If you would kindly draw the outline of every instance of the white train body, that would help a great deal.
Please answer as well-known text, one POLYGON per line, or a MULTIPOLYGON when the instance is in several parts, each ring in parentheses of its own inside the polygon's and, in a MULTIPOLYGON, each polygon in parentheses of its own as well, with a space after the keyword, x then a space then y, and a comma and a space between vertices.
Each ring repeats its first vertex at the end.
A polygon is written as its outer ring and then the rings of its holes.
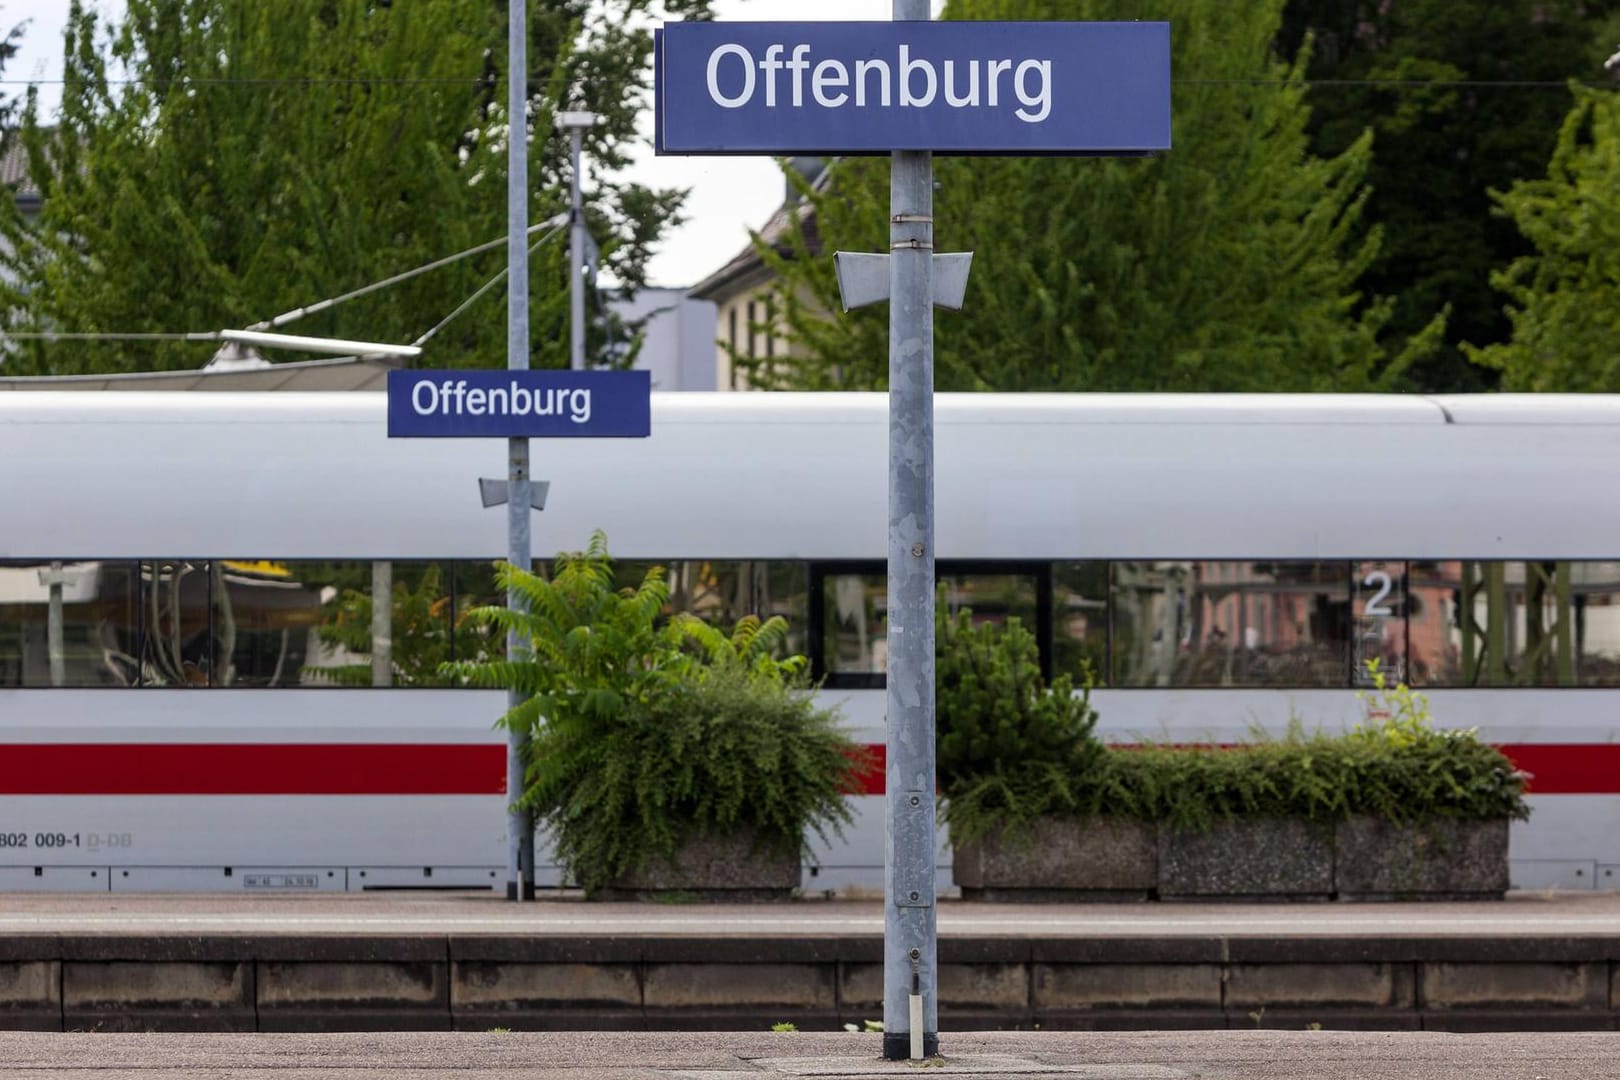
MULTIPOLYGON (((941 567, 1099 562, 1162 567, 1247 562, 1342 564, 1370 589, 1422 564, 1579 562, 1594 581, 1620 560, 1620 502, 1610 494, 1620 451, 1620 399, 939 395, 936 406, 937 554, 941 567)), ((8 686, 0 636, 0 889, 318 889, 505 885, 503 694, 471 690, 48 685, 25 643, 8 686)), ((81 602, 98 567, 135 560, 495 560, 506 553, 506 511, 481 509, 475 480, 505 475, 504 441, 387 438, 380 394, 17 393, 0 395, 0 625, 11 611, 18 641, 43 632, 30 619, 50 592, 41 566, 60 570, 63 602, 81 602)), ((535 441, 534 476, 552 483, 545 511, 533 517, 536 554, 579 548, 601 528, 618 560, 752 560, 806 566, 809 574, 880 570, 887 548, 887 403, 883 395, 657 394, 650 439, 535 441)), ((1510 858, 1516 887, 1620 888, 1620 686, 1460 687, 1433 682, 1425 691, 1438 722, 1473 727, 1536 764, 1530 822, 1514 825, 1510 858)), ((1179 686, 1163 677, 1095 690, 1101 733, 1117 741, 1231 742, 1296 721, 1338 729, 1364 717, 1350 674, 1340 686, 1179 686)), ((882 889, 883 797, 871 788, 856 796, 858 826, 805 867, 806 888, 882 889)), ((882 745, 884 696, 869 677, 824 688, 859 742, 882 745)), ((1597 593, 1583 605, 1582 656, 1620 653, 1620 625, 1597 593)), ((1134 638, 1142 657, 1188 648, 1184 629, 1134 638)), ((1223 641, 1227 667, 1257 629, 1195 624, 1223 641)), ((1350 600, 1361 628, 1381 601, 1358 593, 1350 600)), ((941 886, 949 885, 949 849, 941 837, 941 886)), ((1539 640, 1522 618, 1505 632, 1539 640)))

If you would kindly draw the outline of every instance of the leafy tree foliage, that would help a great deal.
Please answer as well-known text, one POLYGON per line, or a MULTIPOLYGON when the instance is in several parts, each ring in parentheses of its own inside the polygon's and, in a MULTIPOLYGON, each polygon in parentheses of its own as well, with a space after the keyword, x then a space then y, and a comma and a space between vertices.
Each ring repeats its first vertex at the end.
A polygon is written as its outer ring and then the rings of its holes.
MULTIPOLYGON (((1377 240, 1358 230, 1371 142, 1363 137, 1331 159, 1309 154, 1303 64, 1278 61, 1271 51, 1284 0, 1238 4, 1217 0, 952 0, 947 19, 1169 18, 1173 25, 1173 150, 1151 159, 936 158, 936 251, 975 251, 964 311, 940 315, 936 324, 936 386, 943 390, 1355 390, 1386 387, 1439 333, 1438 323, 1393 356, 1379 342, 1390 304, 1361 297, 1355 282, 1377 254, 1377 240)), ((888 161, 860 158, 835 164, 824 191, 808 191, 824 256, 808 258, 802 229, 786 253, 765 251, 783 280, 775 304, 802 354, 785 365, 756 360, 749 376, 762 385, 868 389, 887 385, 887 310, 881 306, 829 318, 839 307, 830 256, 833 250, 887 250, 888 161)))
POLYGON ((1492 389, 1495 373, 1467 363, 1460 342, 1483 346, 1505 340, 1510 328, 1490 283, 1491 273, 1528 250, 1509 222, 1491 216, 1491 191, 1540 174, 1571 101, 1564 82, 1600 78, 1602 60, 1615 47, 1619 3, 1604 0, 1288 0, 1280 43, 1293 50, 1314 34, 1310 63, 1313 150, 1326 156, 1342 153, 1371 129, 1376 135, 1366 219, 1383 227, 1384 242, 1363 279, 1368 291, 1396 298, 1388 330, 1398 337, 1419 334, 1439 312, 1449 312, 1444 344, 1408 372, 1408 386, 1425 392, 1492 389))
POLYGON ((1576 104, 1561 127, 1546 178, 1518 182, 1500 197, 1501 207, 1535 250, 1493 276, 1493 282, 1511 298, 1512 340, 1471 351, 1472 357, 1501 372, 1503 389, 1526 391, 1610 392, 1620 391, 1620 359, 1613 346, 1620 337, 1620 212, 1614 196, 1620 188, 1620 99, 1615 92, 1576 89, 1576 104))
MULTIPOLYGON (((129 0, 124 20, 110 27, 74 0, 65 35, 66 84, 61 114, 50 124, 31 95, 22 126, 31 169, 43 192, 43 215, 31 229, 14 214, 0 221, 12 283, 0 303, 13 330, 81 332, 178 332, 246 326, 504 235, 506 225, 506 7, 503 0, 277 0, 129 0)), ((675 218, 682 193, 615 181, 642 100, 655 16, 707 16, 708 0, 530 0, 531 221, 567 207, 568 146, 551 122, 558 106, 588 106, 603 118, 588 137, 592 225, 613 274, 629 285, 642 280, 648 247, 675 218)), ((506 264, 498 250, 298 321, 294 332, 407 343, 429 329, 506 264)), ((6 359, 11 374, 199 367, 214 346, 204 342, 29 344, 6 359)), ((531 267, 534 366, 566 366, 567 244, 541 245, 531 267)), ((444 366, 499 366, 504 363, 504 324, 498 288, 430 343, 431 362, 444 366)))

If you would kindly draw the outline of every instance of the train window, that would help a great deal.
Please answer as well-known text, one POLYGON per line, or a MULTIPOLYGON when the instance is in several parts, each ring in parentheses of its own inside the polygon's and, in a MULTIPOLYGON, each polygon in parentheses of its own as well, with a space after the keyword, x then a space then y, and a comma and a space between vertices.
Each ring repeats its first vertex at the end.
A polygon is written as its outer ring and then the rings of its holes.
POLYGON ((1408 681, 1408 611, 1420 606, 1407 601, 1407 564, 1397 561, 1366 561, 1352 565, 1351 678, 1356 686, 1375 685, 1370 662, 1376 661, 1378 672, 1390 686, 1408 681))
POLYGON ((1067 674, 1079 685, 1088 675, 1100 685, 1107 676, 1108 602, 1108 564, 1104 562, 1060 562, 1053 565, 1053 670, 1055 674, 1067 674))
POLYGON ((1620 564, 1612 562, 1504 561, 1462 561, 1413 564, 1413 594, 1434 610, 1423 623, 1436 662, 1421 667, 1416 663, 1419 619, 1414 612, 1414 683, 1431 686, 1491 687, 1506 686, 1620 686, 1620 564))
POLYGON ((689 613, 728 631, 742 618, 753 613, 763 619, 781 615, 789 626, 784 655, 803 655, 807 648, 807 569, 802 562, 742 560, 673 560, 657 562, 632 561, 615 564, 618 586, 634 588, 641 583, 649 566, 664 565, 670 590, 666 614, 689 613))
POLYGON ((1574 650, 1578 685, 1604 687, 1620 686, 1620 562, 1604 561, 1569 564, 1574 637, 1574 650))
MULTIPOLYGON (((812 656, 818 675, 824 675, 830 687, 848 689, 883 687, 887 665, 887 572, 879 563, 840 567, 820 567, 812 578, 816 604, 811 616, 821 631, 820 650, 812 656)), ((1035 634, 1045 658, 1051 654, 1050 593, 1044 590, 1045 573, 1027 564, 967 564, 943 565, 937 579, 945 613, 971 609, 975 622, 1018 619, 1035 634)))
MULTIPOLYGON (((469 620, 467 613, 475 608, 489 606, 497 607, 507 605, 506 591, 498 586, 496 575, 499 562, 494 560, 465 560, 454 562, 452 570, 452 597, 453 617, 450 647, 451 659, 480 661, 505 658, 506 652, 506 634, 493 626, 469 620)), ((549 574, 550 564, 548 560, 537 560, 530 565, 536 573, 549 574)))
POLYGON ((825 573, 821 576, 821 646, 819 660, 830 684, 852 687, 860 685, 880 686, 887 667, 887 630, 886 571, 825 573))
POLYGON ((337 686, 445 686, 437 665, 450 658, 450 580, 446 568, 437 563, 377 561, 314 561, 218 560, 214 563, 213 627, 220 658, 214 685, 241 687, 337 686), (379 595, 392 598, 379 612, 376 599, 379 595))
POLYGON ((138 671, 135 658, 137 565, 133 563, 37 561, 0 563, 0 687, 81 687, 134 685, 138 671))
POLYGON ((184 687, 209 686, 215 653, 210 637, 210 564, 206 561, 152 561, 140 563, 140 683, 144 686, 184 687))
POLYGON ((1113 683, 1128 686, 1247 686, 1322 687, 1345 686, 1349 678, 1349 566, 1340 562, 1222 561, 1115 562, 1112 592, 1114 618, 1113 683))

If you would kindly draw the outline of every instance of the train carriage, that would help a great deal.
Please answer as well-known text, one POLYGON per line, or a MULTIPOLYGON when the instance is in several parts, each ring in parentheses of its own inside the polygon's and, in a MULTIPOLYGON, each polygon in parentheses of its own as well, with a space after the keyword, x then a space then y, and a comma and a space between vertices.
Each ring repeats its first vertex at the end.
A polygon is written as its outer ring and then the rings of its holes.
MULTIPOLYGON (((481 509, 476 478, 505 474, 502 440, 388 440, 382 394, 46 392, 0 394, 0 889, 341 889, 505 885, 503 694, 444 686, 437 664, 501 648, 457 617, 470 607, 497 601, 491 565, 506 552, 505 512, 481 509)), ((1515 887, 1617 887, 1620 876, 1620 517, 1609 483, 1620 454, 1620 399, 1580 397, 941 395, 936 400, 937 562, 947 604, 1032 624, 1048 670, 1094 672, 1100 731, 1109 739, 1232 742, 1294 722, 1337 729, 1363 718, 1367 660, 1424 692, 1440 724, 1477 727, 1531 773, 1532 820, 1514 825, 1509 859, 1515 887)), ((653 561, 670 568, 674 606, 715 618, 781 613, 858 740, 883 743, 887 405, 882 394, 655 394, 649 440, 536 441, 533 471, 552 486, 534 527, 536 553, 578 548, 600 527, 628 581, 653 561)), ((880 774, 856 795, 857 825, 841 843, 815 849, 803 877, 808 889, 881 889, 883 850, 880 774)))

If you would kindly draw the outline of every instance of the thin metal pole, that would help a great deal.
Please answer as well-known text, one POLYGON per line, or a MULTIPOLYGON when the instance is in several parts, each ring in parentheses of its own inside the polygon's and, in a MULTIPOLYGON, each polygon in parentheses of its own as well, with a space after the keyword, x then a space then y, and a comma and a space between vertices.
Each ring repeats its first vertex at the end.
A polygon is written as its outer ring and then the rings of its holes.
MULTIPOLYGON (((890 263, 888 649, 886 752, 887 854, 884 971, 884 1057, 891 1059, 938 1055, 935 879, 934 616, 935 569, 933 451, 932 164, 929 152, 892 153, 890 263), (915 1038, 914 1016, 922 1021, 921 1039, 915 1038)), ((893 0, 894 21, 929 20, 929 0, 893 0)))
POLYGON ((584 272, 585 249, 585 223, 582 204, 581 171, 582 144, 585 128, 573 125, 570 129, 572 162, 570 192, 571 200, 570 261, 571 286, 570 299, 570 368, 580 370, 586 369, 584 312, 585 292, 584 272))
MULTIPOLYGON (((508 370, 519 371, 529 369, 529 270, 526 238, 528 221, 527 61, 526 0, 509 3, 508 186, 508 370)), ((520 900, 532 896, 534 875, 533 827, 528 813, 515 805, 525 788, 524 764, 527 754, 527 733, 514 729, 508 732, 507 773, 508 816, 507 899, 520 900)), ((529 439, 517 437, 509 439, 508 506, 508 561, 517 568, 531 568, 529 439)), ((514 632, 507 636, 508 659, 518 663, 527 656, 527 642, 514 632)), ((508 590, 508 609, 521 610, 524 602, 518 590, 508 590)), ((509 692, 509 706, 516 709, 525 698, 514 689, 509 692)))

